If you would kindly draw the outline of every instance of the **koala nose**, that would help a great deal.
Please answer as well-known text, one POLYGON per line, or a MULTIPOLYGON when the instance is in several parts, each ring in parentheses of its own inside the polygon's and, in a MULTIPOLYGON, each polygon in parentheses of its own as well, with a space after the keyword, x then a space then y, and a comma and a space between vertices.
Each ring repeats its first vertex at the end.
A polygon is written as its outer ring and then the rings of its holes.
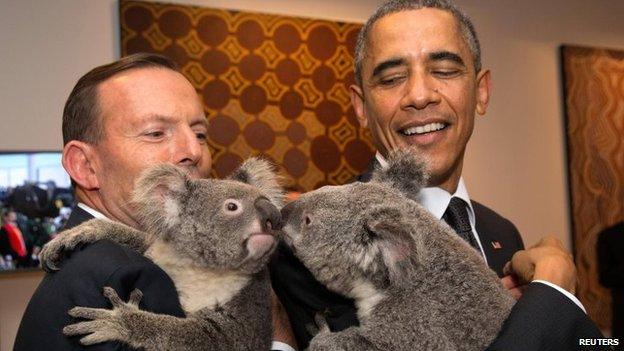
POLYGON ((280 212, 267 198, 261 197, 254 202, 254 207, 258 210, 263 230, 268 231, 277 230, 281 229, 282 225, 282 220, 280 212))

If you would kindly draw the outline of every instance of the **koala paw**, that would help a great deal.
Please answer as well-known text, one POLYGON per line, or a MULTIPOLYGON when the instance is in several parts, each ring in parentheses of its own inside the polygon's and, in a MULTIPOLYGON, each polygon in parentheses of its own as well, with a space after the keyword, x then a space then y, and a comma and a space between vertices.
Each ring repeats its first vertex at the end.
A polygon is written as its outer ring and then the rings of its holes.
POLYGON ((142 292, 137 289, 133 290, 128 301, 124 303, 112 287, 104 287, 103 292, 104 296, 110 301, 113 307, 112 310, 107 309, 80 307, 74 307, 67 313, 73 317, 88 320, 65 326, 63 330, 64 334, 69 336, 89 334, 79 340, 82 345, 90 345, 110 341, 117 341, 128 342, 131 337, 131 332, 126 326, 125 321, 129 315, 139 312, 138 305, 142 297, 142 292))
POLYGON ((96 227, 92 220, 74 228, 61 232, 52 240, 45 244, 40 253, 40 264, 43 269, 48 272, 52 272, 60 270, 60 264, 65 257, 65 253, 72 251, 79 244, 87 242, 86 234, 94 230, 96 227))

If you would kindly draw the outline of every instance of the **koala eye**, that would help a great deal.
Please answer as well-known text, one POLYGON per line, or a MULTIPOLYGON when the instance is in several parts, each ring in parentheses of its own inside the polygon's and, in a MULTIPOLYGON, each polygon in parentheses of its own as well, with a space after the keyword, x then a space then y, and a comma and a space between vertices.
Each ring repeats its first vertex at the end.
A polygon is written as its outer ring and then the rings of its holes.
POLYGON ((307 216, 306 214, 305 219, 305 223, 306 225, 310 225, 311 224, 311 220, 310 216, 307 216))
POLYGON ((227 199, 224 203, 223 208, 224 212, 229 215, 239 214, 242 210, 242 204, 238 201, 234 199, 227 199))

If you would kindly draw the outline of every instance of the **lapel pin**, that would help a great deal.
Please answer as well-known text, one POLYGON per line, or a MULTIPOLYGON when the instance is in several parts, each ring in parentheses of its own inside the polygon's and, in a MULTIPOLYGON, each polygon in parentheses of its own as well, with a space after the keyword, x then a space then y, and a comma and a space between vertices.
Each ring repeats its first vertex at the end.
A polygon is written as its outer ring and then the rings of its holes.
POLYGON ((497 250, 502 249, 502 244, 501 246, 500 242, 496 241, 492 241, 491 244, 493 248, 493 249, 497 250))

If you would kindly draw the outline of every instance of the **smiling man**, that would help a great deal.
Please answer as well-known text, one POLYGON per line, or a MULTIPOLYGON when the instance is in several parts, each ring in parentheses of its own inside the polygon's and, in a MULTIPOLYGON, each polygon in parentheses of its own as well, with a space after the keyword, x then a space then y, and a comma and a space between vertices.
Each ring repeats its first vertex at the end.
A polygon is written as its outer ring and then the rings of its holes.
MULTIPOLYGON (((193 177, 207 177, 211 167, 211 156, 206 142, 207 124, 202 104, 193 86, 176 68, 175 64, 165 57, 149 54, 135 54, 109 64, 95 68, 80 78, 67 100, 63 114, 63 165, 73 182, 78 203, 67 222, 65 230, 93 218, 106 218, 137 228, 136 217, 130 199, 135 179, 145 169, 158 163, 168 163, 185 167, 193 177)), ((14 346, 14 350, 80 350, 86 348, 78 343, 78 337, 65 337, 61 332, 63 327, 74 322, 66 311, 76 306, 107 308, 108 302, 102 293, 102 286, 112 286, 125 301, 133 289, 138 288, 145 294, 141 302, 142 309, 164 314, 184 316, 174 284, 164 271, 147 258, 132 250, 109 241, 104 240, 76 249, 65 262, 60 271, 46 274, 30 301, 20 325, 14 346)), ((104 343, 86 349, 115 350, 128 348, 116 343, 104 343)))
MULTIPOLYGON (((362 127, 370 129, 377 152, 372 166, 385 167, 385 157, 393 150, 410 147, 427 160, 430 177, 428 186, 418 194, 421 204, 438 218, 445 221, 484 258, 484 262, 502 278, 502 283, 519 299, 499 336, 488 349, 494 350, 577 350, 579 338, 601 338, 601 334, 585 313, 581 304, 573 295, 576 283, 575 268, 570 256, 556 239, 548 238, 535 247, 525 250, 520 235, 512 223, 488 208, 470 199, 462 177, 465 150, 474 128, 475 114, 486 114, 491 89, 490 72, 482 68, 479 43, 472 22, 448 0, 396 0, 382 4, 368 20, 360 32, 355 53, 355 84, 351 88, 352 101, 356 115, 362 127), (528 283, 520 289, 519 282, 528 283)), ((359 324, 352 301, 329 291, 318 283, 288 249, 282 246, 272 268, 274 288, 289 315, 299 346, 306 347, 311 339, 317 313, 323 313, 331 330, 338 331, 359 324)), ((370 180, 370 171, 357 178, 361 181, 370 180)))

